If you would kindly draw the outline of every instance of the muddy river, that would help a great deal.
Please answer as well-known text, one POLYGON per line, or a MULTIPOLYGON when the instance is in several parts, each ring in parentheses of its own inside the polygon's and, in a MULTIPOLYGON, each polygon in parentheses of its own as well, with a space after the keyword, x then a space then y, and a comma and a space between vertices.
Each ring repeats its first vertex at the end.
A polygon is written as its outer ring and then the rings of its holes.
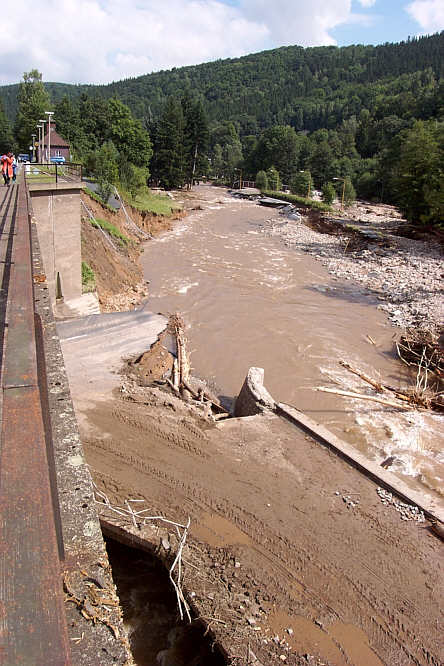
POLYGON ((146 307, 155 312, 181 312, 187 324, 194 373, 215 386, 219 395, 232 399, 239 391, 249 367, 258 366, 265 369, 265 385, 275 399, 295 406, 365 453, 371 459, 381 462, 389 456, 396 456, 391 471, 404 475, 405 480, 417 487, 424 485, 436 490, 441 486, 444 475, 441 428, 443 418, 415 412, 400 413, 369 403, 312 391, 317 385, 367 392, 361 380, 343 369, 338 363, 341 359, 395 386, 405 381, 404 368, 393 356, 393 336, 399 331, 391 326, 385 314, 376 308, 377 300, 363 292, 359 285, 335 279, 316 259, 263 234, 263 223, 272 217, 280 218, 276 211, 227 196, 226 192, 200 186, 195 192, 201 206, 169 232, 146 244, 142 260, 145 278, 150 281, 150 296, 146 307))

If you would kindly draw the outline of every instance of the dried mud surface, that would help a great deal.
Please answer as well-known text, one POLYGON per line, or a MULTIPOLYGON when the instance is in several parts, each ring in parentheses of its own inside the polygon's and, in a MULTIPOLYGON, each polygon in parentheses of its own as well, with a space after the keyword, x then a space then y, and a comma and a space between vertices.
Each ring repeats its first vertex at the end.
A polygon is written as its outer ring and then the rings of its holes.
MULTIPOLYGON (((381 504, 376 485, 282 419, 272 414, 213 423, 197 410, 159 387, 142 387, 126 378, 119 396, 86 412, 88 426, 83 434, 85 453, 95 481, 113 503, 121 505, 126 498, 144 499, 151 512, 185 524, 190 516, 191 530, 183 555, 185 590, 197 614, 207 622, 217 641, 222 644, 233 664, 262 663, 356 665, 441 664, 444 657, 441 644, 442 545, 424 523, 404 522, 392 507, 381 504)), ((136 531, 162 551, 160 533, 150 524, 136 531)), ((164 532, 173 551, 177 544, 174 530, 164 532)), ((115 514, 110 517, 118 524, 123 519, 115 514)))

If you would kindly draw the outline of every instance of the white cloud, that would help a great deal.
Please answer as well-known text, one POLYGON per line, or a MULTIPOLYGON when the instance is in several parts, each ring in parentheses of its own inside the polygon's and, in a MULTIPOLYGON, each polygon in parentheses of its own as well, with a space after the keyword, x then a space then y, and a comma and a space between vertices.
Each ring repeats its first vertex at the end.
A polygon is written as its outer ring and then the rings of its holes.
MULTIPOLYGON (((352 13, 350 0, 237 0, 237 4, 227 4, 222 0, 38 0, 21 0, 2 4, 2 34, 10 37, 3 40, 0 68, 0 80, 3 84, 21 80, 23 72, 35 68, 42 72, 45 81, 86 82, 103 83, 167 68, 240 55, 288 44, 313 45, 335 44, 330 31, 339 24, 360 21, 359 15, 352 13)), ((360 0, 367 7, 373 0, 360 0)))
POLYGON ((406 7, 407 11, 420 25, 423 30, 427 33, 433 33, 444 29, 444 4, 443 0, 415 0, 406 7))
POLYGON ((376 0, 358 0, 358 1, 363 7, 368 8, 374 6, 376 2, 376 0))

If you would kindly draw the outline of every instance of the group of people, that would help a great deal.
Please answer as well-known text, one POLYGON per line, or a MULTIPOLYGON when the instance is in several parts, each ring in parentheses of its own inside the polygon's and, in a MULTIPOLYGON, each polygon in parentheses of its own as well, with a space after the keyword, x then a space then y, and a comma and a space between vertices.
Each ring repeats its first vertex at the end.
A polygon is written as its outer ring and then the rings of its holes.
POLYGON ((10 150, 10 152, 3 154, 0 159, 1 165, 2 174, 4 181, 5 186, 9 186, 11 182, 16 182, 17 163, 16 159, 13 153, 10 150))

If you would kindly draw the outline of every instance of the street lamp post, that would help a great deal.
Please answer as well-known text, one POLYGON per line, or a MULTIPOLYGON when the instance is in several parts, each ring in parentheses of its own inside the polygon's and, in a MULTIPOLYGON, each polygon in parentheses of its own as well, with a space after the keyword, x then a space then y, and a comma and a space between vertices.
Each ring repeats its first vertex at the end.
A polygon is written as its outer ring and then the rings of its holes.
POLYGON ((235 172, 239 172, 239 189, 242 189, 242 169, 238 168, 235 168, 234 170, 235 172))
POLYGON ((32 149, 31 162, 35 161, 34 160, 35 148, 35 142, 36 134, 32 134, 32 149))
POLYGON ((40 124, 41 122, 42 128, 41 147, 41 162, 45 161, 44 160, 45 140, 44 142, 45 131, 45 127, 46 119, 39 119, 40 124))
POLYGON ((37 150, 38 154, 36 156, 36 161, 38 161, 41 157, 41 131, 42 125, 40 124, 37 125, 38 135, 38 145, 37 150))
POLYGON ((45 114, 48 115, 48 161, 50 164, 51 160, 51 123, 52 117, 55 113, 51 111, 45 111, 45 114))

